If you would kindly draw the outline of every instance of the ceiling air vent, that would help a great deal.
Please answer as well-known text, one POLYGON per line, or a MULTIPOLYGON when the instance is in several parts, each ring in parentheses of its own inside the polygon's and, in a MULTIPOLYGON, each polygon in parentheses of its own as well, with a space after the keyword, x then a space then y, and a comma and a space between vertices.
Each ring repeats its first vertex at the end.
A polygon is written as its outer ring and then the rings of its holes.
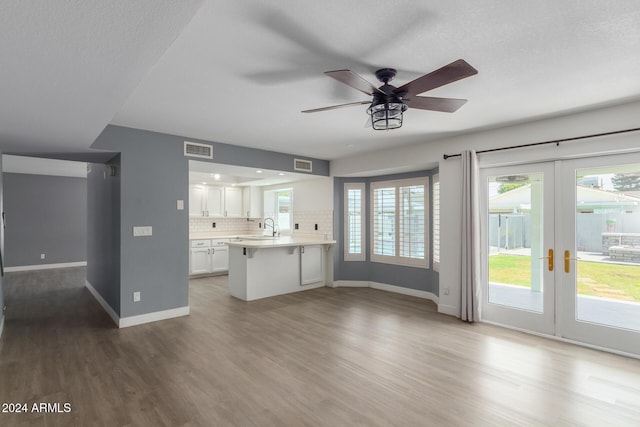
POLYGON ((192 142, 184 141, 184 154, 185 156, 202 158, 211 159, 213 158, 212 147, 211 145, 192 142))
POLYGON ((294 159, 294 171, 312 172, 312 161, 308 160, 296 159, 294 159))

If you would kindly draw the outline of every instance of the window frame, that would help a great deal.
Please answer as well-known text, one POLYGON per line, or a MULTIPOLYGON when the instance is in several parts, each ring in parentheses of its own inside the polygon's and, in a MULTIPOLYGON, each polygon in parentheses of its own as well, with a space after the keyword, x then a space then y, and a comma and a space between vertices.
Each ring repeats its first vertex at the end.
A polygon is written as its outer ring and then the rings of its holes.
POLYGON ((429 225, 430 213, 430 197, 429 176, 385 181, 375 181, 370 183, 369 197, 370 197, 370 216, 369 220, 370 226, 370 261, 374 262, 404 266, 408 266, 429 269, 430 257, 430 229, 429 225), (424 186, 424 258, 413 258, 400 256, 400 216, 400 188, 419 185, 424 186), (375 254, 375 234, 376 230, 375 226, 376 214, 375 216, 374 195, 375 191, 382 188, 391 188, 395 188, 395 228, 394 233, 395 251, 395 255, 385 255, 375 254))
POLYGON ((293 228, 294 220, 293 215, 294 191, 293 187, 286 187, 275 189, 263 190, 263 213, 265 218, 272 218, 279 232, 285 235, 289 235, 293 234, 293 228), (280 224, 279 211, 280 206, 279 201, 279 193, 287 191, 290 192, 290 196, 289 201, 290 205, 289 210, 289 220, 287 225, 286 223, 284 229, 282 224, 280 224))
POLYGON ((440 209, 441 203, 439 173, 434 175, 433 174, 432 183, 433 187, 432 191, 433 203, 433 210, 432 217, 433 221, 432 226, 432 263, 434 271, 439 272, 440 258, 440 251, 441 247, 440 243, 441 239, 440 226, 441 222, 440 209), (436 194, 438 198, 436 204, 436 194), (436 184, 437 186, 437 193, 436 190, 436 184))
POLYGON ((344 261, 366 261, 366 235, 365 224, 367 223, 366 206, 366 187, 365 183, 344 183, 344 250, 344 261), (361 219, 360 224, 360 253, 349 253, 351 229, 349 218, 349 200, 348 196, 349 190, 360 190, 360 215, 361 219))

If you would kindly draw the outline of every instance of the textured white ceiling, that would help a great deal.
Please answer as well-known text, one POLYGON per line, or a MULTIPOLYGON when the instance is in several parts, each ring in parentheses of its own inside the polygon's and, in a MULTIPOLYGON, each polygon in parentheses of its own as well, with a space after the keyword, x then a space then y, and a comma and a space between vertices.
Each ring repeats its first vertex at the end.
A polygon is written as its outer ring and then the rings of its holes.
POLYGON ((417 1, 324 0, 310 3, 293 0, 247 1, 207 1, 114 118, 116 124, 235 144, 332 159, 362 151, 432 139, 480 128, 492 127, 623 101, 640 96, 640 8, 637 1, 563 0, 531 0, 417 1), (454 114, 409 109, 402 129, 386 132, 364 127, 367 105, 311 114, 300 114, 300 110, 368 99, 365 95, 325 77, 323 71, 348 68, 376 83, 373 71, 381 67, 398 68, 396 86, 460 58, 466 59, 480 74, 427 93, 436 96, 468 98, 469 102, 454 114))
POLYGON ((443 136, 640 99, 640 10, 637 0, 536 0, 415 1, 327 0, 313 2, 289 0, 203 0, 175 1, 64 1, 8 0, 0 3, 0 144, 3 151, 76 151, 88 147, 108 122, 189 137, 330 159, 379 148, 432 140, 443 136), (469 102, 454 114, 408 110, 403 128, 383 133, 365 127, 366 106, 303 115, 300 110, 362 100, 368 97, 322 75, 328 70, 349 68, 375 83, 373 72, 380 67, 398 68, 397 86, 460 58, 464 59, 480 71, 477 75, 427 93, 433 96, 468 98, 469 102))
POLYGON ((87 150, 151 67, 178 36, 195 13, 202 0, 189 0, 177 2, 168 0, 104 1, 57 0, 53 1, 27 0, 2 0, 0 4, 0 147, 4 152, 70 152, 87 150))

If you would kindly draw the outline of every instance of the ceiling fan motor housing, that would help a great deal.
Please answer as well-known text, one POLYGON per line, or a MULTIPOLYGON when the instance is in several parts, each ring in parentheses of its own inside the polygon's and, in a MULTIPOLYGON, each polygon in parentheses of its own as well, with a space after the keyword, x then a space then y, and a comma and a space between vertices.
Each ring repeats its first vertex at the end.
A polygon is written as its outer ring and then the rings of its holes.
POLYGON ((377 79, 382 82, 386 84, 394 78, 397 72, 395 69, 391 68, 384 68, 377 70, 375 73, 377 79))

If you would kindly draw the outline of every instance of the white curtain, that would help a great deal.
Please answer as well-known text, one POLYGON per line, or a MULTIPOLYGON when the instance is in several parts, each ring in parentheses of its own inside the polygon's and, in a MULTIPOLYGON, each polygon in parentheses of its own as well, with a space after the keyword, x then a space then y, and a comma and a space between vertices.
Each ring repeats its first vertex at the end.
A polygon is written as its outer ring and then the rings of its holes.
POLYGON ((478 174, 477 157, 475 151, 462 151, 462 220, 461 265, 460 274, 461 286, 460 317, 463 321, 472 322, 480 320, 480 246, 479 242, 480 232, 480 224, 478 208, 478 174))

